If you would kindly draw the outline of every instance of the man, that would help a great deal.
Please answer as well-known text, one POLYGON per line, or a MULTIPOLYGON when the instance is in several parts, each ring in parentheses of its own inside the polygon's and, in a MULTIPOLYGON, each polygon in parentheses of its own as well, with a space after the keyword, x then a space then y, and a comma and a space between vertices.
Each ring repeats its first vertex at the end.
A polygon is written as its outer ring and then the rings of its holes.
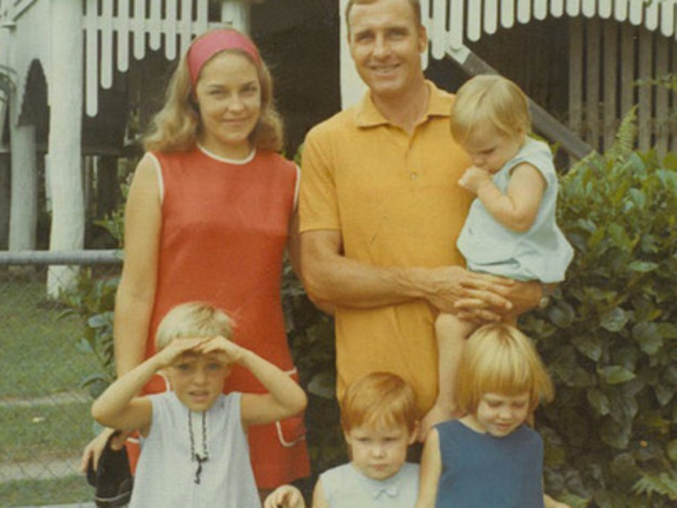
POLYGON ((472 199, 457 183, 470 161, 450 135, 449 116, 453 97, 425 80, 421 67, 421 55, 429 41, 422 25, 419 0, 350 0, 346 10, 349 46, 357 71, 370 90, 361 103, 316 126, 308 135, 303 153, 300 207, 301 259, 304 284, 311 298, 321 307, 335 311, 338 384, 339 397, 349 382, 373 370, 393 371, 407 380, 415 388, 424 420, 422 437, 429 426, 451 416, 450 394, 437 389, 437 355, 433 325, 437 311, 447 311, 469 319, 496 320, 509 313, 515 315, 537 305, 542 293, 538 283, 518 283, 465 271, 463 258, 454 246, 472 199))

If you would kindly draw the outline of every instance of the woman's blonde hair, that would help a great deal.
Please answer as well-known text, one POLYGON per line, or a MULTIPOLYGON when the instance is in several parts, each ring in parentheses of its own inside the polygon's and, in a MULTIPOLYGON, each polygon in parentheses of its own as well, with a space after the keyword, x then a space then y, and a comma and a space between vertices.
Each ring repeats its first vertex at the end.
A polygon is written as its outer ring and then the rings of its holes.
POLYGON ((373 372, 349 384, 341 401, 341 424, 344 432, 348 432, 355 427, 366 426, 376 428, 388 428, 402 425, 406 426, 410 433, 416 429, 419 418, 415 393, 409 384, 400 377, 394 374, 386 372, 373 372))
POLYGON ((512 137, 521 134, 528 134, 531 130, 531 116, 529 110, 527 97, 515 83, 499 75, 477 75, 469 80, 460 87, 457 93, 452 107, 450 125, 452 135, 457 142, 462 144, 467 140, 477 126, 487 123, 494 126, 501 134, 512 137))
POLYGON ((527 392, 530 396, 530 410, 534 411, 541 401, 551 401, 554 395, 554 389, 548 373, 531 340, 516 328, 505 324, 490 324, 481 327, 472 334, 466 342, 456 380, 456 402, 460 412, 474 414, 482 397, 487 393, 495 393, 507 396, 516 396, 527 392))
POLYGON ((211 337, 222 336, 232 341, 234 322, 228 315, 219 309, 207 303, 199 302, 191 302, 177 305, 165 315, 158 327, 155 340, 157 352, 162 350, 174 340, 180 338, 211 337))
MULTIPOLYGON (((163 107, 152 120, 148 134, 144 138, 143 143, 145 151, 157 151, 166 153, 188 151, 195 147, 198 138, 202 132, 202 124, 192 85, 187 60, 188 50, 181 59, 171 78, 166 91, 166 100, 163 107)), ((227 52, 242 55, 256 67, 261 91, 261 109, 259 119, 248 139, 253 147, 261 151, 280 151, 283 145, 283 127, 281 118, 274 105, 272 77, 265 63, 261 59, 258 63, 242 49, 227 49, 216 54, 227 52)), ((196 40, 213 32, 209 31, 202 35, 196 40)))

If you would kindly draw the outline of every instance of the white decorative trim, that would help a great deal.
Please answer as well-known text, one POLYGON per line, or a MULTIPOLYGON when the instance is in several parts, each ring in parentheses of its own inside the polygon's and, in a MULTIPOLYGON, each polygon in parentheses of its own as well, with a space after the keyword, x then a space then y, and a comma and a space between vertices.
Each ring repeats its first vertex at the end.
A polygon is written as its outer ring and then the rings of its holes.
MULTIPOLYGON (((300 169, 298 165, 295 165, 296 171, 296 179, 294 195, 294 210, 297 210, 299 196, 300 188, 300 184, 301 174, 300 169)), ((293 370, 296 371, 296 369, 293 370)))
POLYGON ((164 195, 164 185, 161 164, 158 158, 153 154, 147 151, 146 156, 150 158, 154 166, 157 178, 158 186, 159 199, 161 204, 163 203, 164 195))
POLYGON ((281 422, 276 420, 275 424, 278 436, 278 439, 282 445, 286 448, 290 448, 294 446, 298 443, 306 439, 305 434, 301 435, 298 439, 291 441, 286 441, 283 435, 281 427, 281 422))
POLYGON ((244 165, 250 163, 254 158, 256 154, 256 149, 253 149, 248 156, 243 159, 231 159, 224 157, 218 155, 210 151, 203 146, 198 144, 198 148, 206 155, 211 158, 218 161, 223 162, 234 165, 244 165))

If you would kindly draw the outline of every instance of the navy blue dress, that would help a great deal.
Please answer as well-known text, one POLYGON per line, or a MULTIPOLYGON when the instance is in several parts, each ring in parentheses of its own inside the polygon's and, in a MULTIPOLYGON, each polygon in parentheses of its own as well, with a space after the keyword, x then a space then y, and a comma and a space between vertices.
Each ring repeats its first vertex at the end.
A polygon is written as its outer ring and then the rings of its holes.
POLYGON ((542 481, 543 457, 543 443, 539 434, 526 425, 522 425, 505 437, 497 437, 473 430, 457 420, 451 420, 437 425, 442 465, 442 472, 439 483, 436 508, 495 508, 544 508, 542 481))

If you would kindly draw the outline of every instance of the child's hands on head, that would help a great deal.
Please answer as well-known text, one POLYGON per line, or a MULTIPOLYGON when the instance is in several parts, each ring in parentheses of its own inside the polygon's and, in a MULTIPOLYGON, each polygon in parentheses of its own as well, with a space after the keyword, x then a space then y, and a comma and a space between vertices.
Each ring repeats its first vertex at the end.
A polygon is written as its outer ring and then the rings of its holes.
POLYGON ((459 184, 464 188, 475 194, 477 194, 481 186, 486 182, 491 181, 491 173, 476 166, 472 166, 467 169, 459 180, 459 184))
POLYGON ((164 348, 156 354, 156 360, 160 363, 159 367, 162 368, 168 367, 174 363, 183 355, 189 352, 197 352, 197 348, 208 339, 203 337, 198 337, 196 338, 182 338, 173 340, 164 348))
POLYGON ((215 353, 223 357, 224 361, 229 364, 240 362, 246 350, 222 336, 217 336, 205 340, 198 344, 195 349, 197 353, 204 354, 215 353))
POLYGON ((271 493, 266 499, 264 503, 264 508, 305 508, 306 506, 301 493, 298 489, 290 485, 283 485, 271 493))

